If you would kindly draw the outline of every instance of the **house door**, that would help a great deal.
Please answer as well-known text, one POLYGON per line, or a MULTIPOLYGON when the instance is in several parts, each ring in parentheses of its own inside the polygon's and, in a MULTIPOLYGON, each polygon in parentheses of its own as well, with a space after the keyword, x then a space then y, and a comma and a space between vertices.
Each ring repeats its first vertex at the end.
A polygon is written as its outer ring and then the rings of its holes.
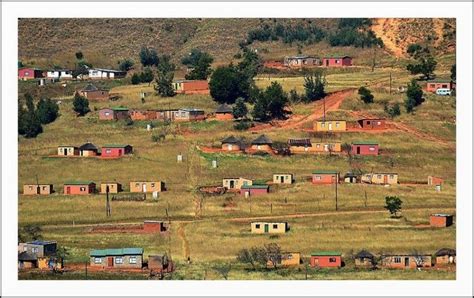
POLYGON ((324 146, 324 151, 326 151, 326 153, 329 149, 328 150, 329 146, 330 145, 326 144, 324 146))
POLYGON ((386 175, 384 175, 384 184, 388 184, 388 176, 386 175))
POLYGON ((281 176, 280 179, 281 183, 284 183, 284 176, 281 176))
POLYGON ((235 181, 231 180, 229 183, 229 187, 232 189, 235 188, 235 181))
POLYGON ((228 144, 227 147, 227 148, 230 152, 232 149, 232 144, 228 144))
POLYGON ((118 151, 118 155, 121 156, 122 154, 122 149, 119 149, 118 151))
POLYGON ((329 60, 326 60, 326 66, 329 66, 329 60))
POLYGON ((328 126, 328 130, 332 130, 332 123, 329 123, 328 126))
POLYGON ((264 231, 265 233, 269 233, 269 224, 265 224, 264 227, 264 231))
POLYGON ((361 151, 359 145, 357 148, 357 154, 360 154, 361 151))
POLYGON ((71 194, 71 189, 72 188, 68 187, 66 189, 66 194, 71 194))
POLYGON ((410 263, 409 261, 409 257, 405 257, 404 262, 405 267, 409 267, 410 263))
POLYGON ((68 154, 68 149, 63 149, 63 152, 66 157, 68 154))
POLYGON ((114 265, 114 258, 112 257, 108 257, 107 264, 108 267, 113 267, 114 265))
POLYGON ((142 184, 142 192, 146 193, 147 191, 146 183, 142 184))
POLYGON ((37 186, 37 194, 38 194, 42 193, 40 191, 40 186, 37 186))

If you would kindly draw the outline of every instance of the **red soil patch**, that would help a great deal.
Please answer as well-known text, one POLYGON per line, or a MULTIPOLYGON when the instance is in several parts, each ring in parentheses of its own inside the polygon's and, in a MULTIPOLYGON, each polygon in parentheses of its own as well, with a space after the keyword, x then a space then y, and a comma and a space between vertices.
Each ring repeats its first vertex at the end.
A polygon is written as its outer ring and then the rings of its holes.
POLYGON ((165 232, 147 231, 143 229, 143 225, 142 224, 136 225, 137 224, 133 225, 105 225, 93 227, 89 230, 89 233, 127 233, 148 234, 162 234, 167 232, 165 232))

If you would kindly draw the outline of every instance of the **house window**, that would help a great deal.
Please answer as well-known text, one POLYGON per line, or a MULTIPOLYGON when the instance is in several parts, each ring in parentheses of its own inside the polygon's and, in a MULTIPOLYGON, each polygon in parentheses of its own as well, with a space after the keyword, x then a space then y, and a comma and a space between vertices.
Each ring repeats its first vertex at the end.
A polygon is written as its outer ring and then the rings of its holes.
POLYGON ((394 263, 401 263, 401 257, 394 257, 394 263))
POLYGON ((38 253, 38 248, 36 247, 32 247, 32 253, 38 253))
POLYGON ((46 190, 46 186, 43 186, 42 189, 45 190, 46 190))
POLYGON ((136 183, 135 186, 138 187, 140 186, 140 183, 136 183))
POLYGON ((259 145, 257 145, 257 149, 261 149, 261 146, 259 145))
POLYGON ((444 84, 443 83, 442 88, 448 88, 448 85, 446 84, 444 84))
POLYGON ((369 146, 369 151, 375 151, 375 147, 371 146, 370 148, 369 146))
POLYGON ((106 153, 109 154, 111 153, 111 149, 106 149, 106 153))
POLYGON ((321 176, 315 176, 315 180, 321 180, 321 176))
POLYGON ((29 186, 29 189, 32 190, 33 188, 33 186, 29 186))
POLYGON ((260 229, 261 227, 260 228, 261 225, 260 224, 256 224, 255 227, 256 229, 260 229))
POLYGON ((151 183, 151 187, 154 188, 155 187, 155 183, 151 183))
POLYGON ((80 191, 85 191, 87 189, 84 187, 80 187, 80 191))
POLYGON ((109 116, 111 114, 108 112, 103 113, 106 115, 104 116, 109 116))
POLYGON ((335 257, 331 257, 330 259, 329 257, 329 262, 331 263, 335 263, 336 262, 336 258, 335 257))
POLYGON ((94 258, 94 263, 97 264, 101 264, 102 263, 102 259, 97 257, 94 258))
POLYGON ((25 245, 23 248, 23 251, 27 251, 28 249, 25 245))
POLYGON ((336 59, 335 62, 337 64, 339 64, 339 59, 336 59))
POLYGON ((118 264, 123 264, 123 257, 115 257, 115 263, 118 264))
POLYGON ((278 229, 278 224, 273 224, 273 229, 278 229))
POLYGON ((129 259, 129 263, 132 264, 136 264, 137 262, 137 257, 135 256, 130 256, 129 259))
POLYGON ((381 122, 379 121, 378 120, 377 125, 381 125, 381 122))
POLYGON ((316 147, 319 148, 320 148, 320 145, 322 144, 317 144, 316 147))
POLYGON ((436 85, 434 84, 430 84, 431 89, 432 88, 435 88, 436 85))
POLYGON ((337 122, 335 124, 336 127, 339 127, 339 124, 341 123, 337 122))
POLYGON ((325 127, 325 123, 323 121, 321 124, 321 127, 325 127))
POLYGON ((382 175, 377 175, 377 178, 380 179, 382 178, 382 175))
POLYGON ((394 175, 390 175, 390 177, 389 175, 390 179, 394 179, 394 175))

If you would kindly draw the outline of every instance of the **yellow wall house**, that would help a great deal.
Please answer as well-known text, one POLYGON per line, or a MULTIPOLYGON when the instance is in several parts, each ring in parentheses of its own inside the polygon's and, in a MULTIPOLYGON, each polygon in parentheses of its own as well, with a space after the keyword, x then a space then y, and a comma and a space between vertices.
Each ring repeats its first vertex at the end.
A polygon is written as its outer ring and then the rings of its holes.
POLYGON ((53 191, 53 185, 49 184, 28 184, 23 186, 23 194, 26 195, 38 195, 36 194, 43 195, 48 195, 52 193, 53 191))
POLYGON ((107 194, 107 185, 109 188, 109 193, 117 193, 121 191, 121 184, 116 182, 104 182, 106 183, 101 183, 101 193, 105 194, 106 192, 107 194))
POLYGON ((164 183, 160 181, 151 182, 135 181, 134 182, 130 182, 130 192, 134 192, 136 193, 138 192, 145 193, 160 192, 164 190, 164 183))
POLYGON ((398 184, 398 174, 396 173, 368 173, 370 174, 366 174, 362 175, 361 181, 362 183, 379 184, 390 185, 394 184, 398 184))
MULTIPOLYGON (((291 267, 300 265, 301 261, 301 253, 297 252, 284 252, 282 253, 281 254, 281 259, 279 263, 277 265, 284 267, 291 267)), ((272 267, 273 265, 270 260, 267 263, 267 267, 272 267)))
POLYGON ((328 120, 322 121, 324 120, 319 120, 314 123, 314 128, 312 128, 316 131, 323 132, 328 132, 332 131, 335 132, 339 132, 346 131, 346 121, 344 120, 328 120))
POLYGON ((273 183, 278 184, 292 184, 293 182, 293 176, 292 174, 284 173, 273 174, 273 183))
POLYGON ((289 226, 288 222, 252 222, 251 225, 251 233, 262 234, 266 233, 275 234, 283 234, 289 231, 289 226))
POLYGON ((240 177, 238 178, 224 178, 223 181, 223 187, 225 187, 228 189, 241 189, 242 186, 251 185, 253 184, 252 180, 240 177))
POLYGON ((340 142, 336 142, 334 143, 313 143, 312 146, 311 151, 316 152, 329 152, 330 150, 333 152, 341 152, 341 144, 340 142))

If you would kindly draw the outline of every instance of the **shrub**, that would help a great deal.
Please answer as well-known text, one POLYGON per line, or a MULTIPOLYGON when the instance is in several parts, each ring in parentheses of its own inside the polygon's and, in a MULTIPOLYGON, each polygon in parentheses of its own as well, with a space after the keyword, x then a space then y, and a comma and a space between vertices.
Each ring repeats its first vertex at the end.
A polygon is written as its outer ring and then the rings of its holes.
POLYGON ((370 90, 363 86, 358 89, 358 94, 360 95, 360 99, 366 104, 373 103, 374 96, 372 95, 370 90))
POLYGON ((78 95, 80 94, 76 92, 73 103, 73 109, 78 115, 79 116, 83 116, 89 112, 90 112, 89 103, 89 101, 85 97, 78 95))
POLYGON ((243 131, 247 130, 253 126, 252 122, 248 121, 240 121, 233 125, 235 130, 243 131))

